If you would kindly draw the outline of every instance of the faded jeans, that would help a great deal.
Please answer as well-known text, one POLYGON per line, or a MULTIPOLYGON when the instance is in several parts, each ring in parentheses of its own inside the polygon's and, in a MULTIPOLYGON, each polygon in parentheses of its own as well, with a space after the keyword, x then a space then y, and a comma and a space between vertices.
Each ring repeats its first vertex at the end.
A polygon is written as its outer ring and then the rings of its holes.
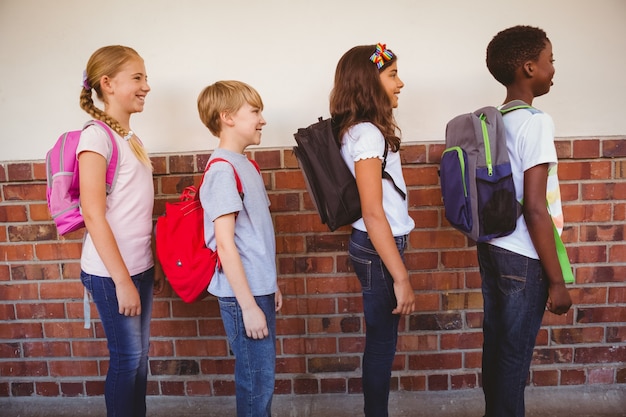
POLYGON ((104 277, 88 274, 81 270, 81 282, 91 294, 98 311, 107 339, 107 345, 110 357, 109 366, 105 384, 105 399, 107 411, 107 417, 146 417, 146 395, 148 368, 148 359, 150 324, 152 310, 154 279, 154 267, 149 270, 131 277, 139 292, 141 303, 141 315, 130 317, 120 314, 114 283, 111 277, 104 277))
POLYGON ((523 417, 525 413, 524 394, 537 335, 540 328, 545 309, 548 293, 548 283, 539 260, 526 257, 486 243, 478 243, 477 248, 481 276, 484 305, 483 335, 482 382, 486 406, 486 417, 523 417))
POLYGON ((275 296, 272 294, 263 296, 254 296, 255 300, 265 315, 269 334, 264 339, 252 339, 246 335, 241 308, 234 297, 218 297, 222 319, 228 340, 235 357, 235 378, 237 413, 237 417, 271 417, 271 408, 275 383, 276 344, 276 325, 275 296))

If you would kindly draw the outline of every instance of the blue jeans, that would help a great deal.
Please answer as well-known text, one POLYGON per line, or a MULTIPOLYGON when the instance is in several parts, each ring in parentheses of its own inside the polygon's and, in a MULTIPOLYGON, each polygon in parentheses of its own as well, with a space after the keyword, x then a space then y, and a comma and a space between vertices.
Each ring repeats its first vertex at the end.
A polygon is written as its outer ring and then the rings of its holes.
POLYGON ((239 304, 234 297, 222 297, 218 298, 222 319, 228 340, 235 357, 236 408, 238 417, 262 417, 271 416, 271 407, 275 384, 276 340, 276 325, 275 296, 273 295, 255 296, 256 303, 265 314, 269 335, 261 340, 247 337, 243 321, 242 311, 239 304))
POLYGON ((539 260, 529 258, 486 243, 478 243, 477 250, 481 276, 484 305, 483 331, 484 335, 482 366, 482 382, 486 406, 486 417, 523 417, 525 413, 524 394, 537 335, 540 328, 545 309, 548 293, 548 283, 539 260))
MULTIPOLYGON (((356 274, 361 284, 366 332, 365 345, 362 368, 362 386, 364 397, 364 408, 365 416, 388 417, 388 401, 392 366, 396 351, 400 315, 390 313, 396 307, 397 302, 393 288, 393 279, 372 245, 367 233, 353 229, 349 244, 349 255, 356 274)), ((402 258, 406 245, 406 236, 395 237, 398 250, 402 258)))
POLYGON ((140 294, 141 304, 141 315, 130 317, 120 314, 115 289, 115 285, 112 278, 90 275, 81 270, 81 282, 91 294, 98 311, 107 339, 107 344, 110 356, 109 366, 105 384, 105 399, 108 417, 146 417, 146 393, 148 369, 149 332, 153 298, 154 276, 154 269, 152 268, 144 272, 131 277, 140 294))

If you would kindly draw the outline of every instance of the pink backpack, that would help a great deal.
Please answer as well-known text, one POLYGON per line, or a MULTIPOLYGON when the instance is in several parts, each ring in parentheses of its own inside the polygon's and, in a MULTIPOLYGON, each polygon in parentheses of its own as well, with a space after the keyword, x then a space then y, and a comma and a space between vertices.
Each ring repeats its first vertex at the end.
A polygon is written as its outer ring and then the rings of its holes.
POLYGON ((91 120, 85 124, 81 130, 70 131, 61 135, 46 156, 47 185, 46 194, 49 211, 56 225, 59 235, 63 235, 81 228, 85 226, 80 209, 79 168, 76 152, 79 143, 81 132, 88 126, 95 125, 99 126, 107 132, 111 142, 112 148, 111 156, 107 157, 108 166, 106 174, 106 188, 107 196, 112 191, 116 179, 119 166, 119 152, 116 141, 110 128, 107 124, 99 120, 91 120))

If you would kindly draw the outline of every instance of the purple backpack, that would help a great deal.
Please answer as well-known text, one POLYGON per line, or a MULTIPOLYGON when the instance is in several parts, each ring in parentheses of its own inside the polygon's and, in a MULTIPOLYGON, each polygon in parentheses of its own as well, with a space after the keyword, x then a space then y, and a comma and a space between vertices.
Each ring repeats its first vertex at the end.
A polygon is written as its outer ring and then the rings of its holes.
POLYGON ((119 152, 116 141, 110 128, 107 124, 99 120, 91 120, 85 124, 81 130, 70 131, 61 135, 46 156, 47 185, 46 195, 49 211, 56 225, 59 235, 63 235, 81 228, 85 226, 80 208, 79 167, 76 152, 82 131, 89 126, 94 125, 99 126, 106 131, 110 140, 112 152, 107 158, 108 166, 106 174, 106 189, 107 195, 111 193, 116 179, 119 165, 119 152))

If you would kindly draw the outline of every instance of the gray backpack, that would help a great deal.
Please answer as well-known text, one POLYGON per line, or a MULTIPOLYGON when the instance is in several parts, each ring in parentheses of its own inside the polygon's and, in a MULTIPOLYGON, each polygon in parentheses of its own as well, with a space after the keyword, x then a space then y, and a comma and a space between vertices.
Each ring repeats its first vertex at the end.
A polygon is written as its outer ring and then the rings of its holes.
POLYGON ((460 115, 449 121, 446 128, 445 143, 446 147, 442 155, 440 165, 440 180, 445 216, 452 226, 476 242, 485 242, 497 237, 509 235, 515 230, 517 219, 521 213, 521 204, 517 202, 507 147, 502 115, 518 109, 527 109, 534 112, 539 112, 519 99, 506 104, 500 111, 494 106, 484 107, 473 112, 460 115))

